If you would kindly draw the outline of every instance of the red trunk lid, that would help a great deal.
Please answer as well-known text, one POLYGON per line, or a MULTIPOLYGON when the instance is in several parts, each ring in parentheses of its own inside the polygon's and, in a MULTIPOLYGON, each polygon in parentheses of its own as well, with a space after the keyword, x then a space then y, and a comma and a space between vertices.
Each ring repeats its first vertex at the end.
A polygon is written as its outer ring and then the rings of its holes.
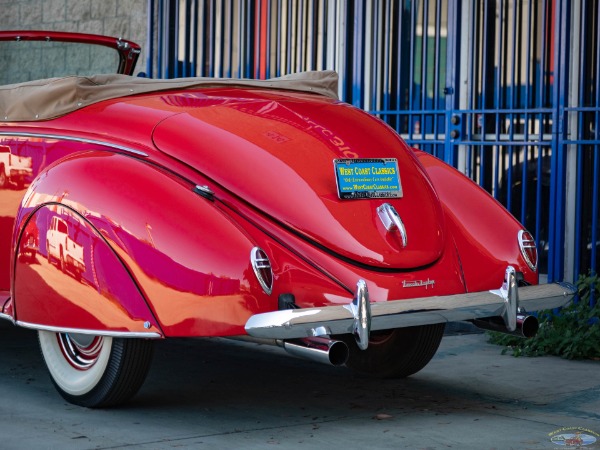
POLYGON ((183 106, 181 113, 170 117, 156 127, 153 137, 156 146, 162 151, 195 168, 222 186, 291 229, 329 251, 360 264, 386 269, 407 269, 425 266, 434 262, 440 257, 444 246, 443 214, 437 196, 421 166, 404 142, 384 124, 361 110, 335 101, 309 95, 228 89, 192 93, 162 95, 160 100, 171 106, 183 106), (397 158, 403 194, 402 198, 342 200, 338 197, 333 160, 340 158, 397 158), (375 210, 384 203, 389 203, 396 209, 406 229, 407 244, 404 248, 399 233, 387 231, 375 210))

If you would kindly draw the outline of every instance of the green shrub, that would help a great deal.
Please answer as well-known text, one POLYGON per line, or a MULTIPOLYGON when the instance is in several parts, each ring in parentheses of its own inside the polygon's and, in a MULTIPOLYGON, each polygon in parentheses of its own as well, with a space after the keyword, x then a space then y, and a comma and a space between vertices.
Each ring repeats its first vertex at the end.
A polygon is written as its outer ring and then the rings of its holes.
POLYGON ((578 300, 563 308, 556 315, 552 310, 541 311, 538 315, 540 326, 537 334, 534 338, 527 339, 495 332, 489 332, 489 342, 504 346, 502 354, 509 352, 514 356, 534 356, 553 355, 568 359, 600 359, 600 280, 597 274, 591 274, 586 276, 581 276, 576 284, 579 291, 578 300), (594 291, 595 307, 590 307, 590 296, 594 291))

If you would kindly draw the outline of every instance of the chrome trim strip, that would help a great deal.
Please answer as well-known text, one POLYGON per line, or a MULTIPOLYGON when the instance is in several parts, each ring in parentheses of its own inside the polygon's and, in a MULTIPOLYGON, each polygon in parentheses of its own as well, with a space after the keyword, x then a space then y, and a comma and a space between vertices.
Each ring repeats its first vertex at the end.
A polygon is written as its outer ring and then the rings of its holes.
POLYGON ((42 325, 19 321, 15 321, 15 325, 30 329, 54 332, 59 333, 84 334, 88 335, 103 336, 122 338, 140 338, 151 339, 162 338, 162 334, 155 332, 130 332, 98 330, 91 330, 71 328, 66 328, 42 325))
POLYGON ((14 318, 10 315, 2 313, 0 313, 0 319, 8 320, 14 324, 15 324, 15 322, 14 318))
MULTIPOLYGON (((449 322, 474 320, 479 318, 502 317, 508 308, 513 306, 497 290, 441 296, 388 301, 371 303, 371 331, 449 322)), ((336 305, 327 307, 277 311, 253 315, 248 320, 245 327, 247 333, 252 337, 278 339, 291 339, 312 336, 313 330, 319 327, 326 327, 331 335, 348 334, 354 333, 355 319, 348 306, 336 305)), ((550 309, 566 305, 577 292, 576 286, 566 283, 554 283, 541 285, 520 287, 514 295, 513 301, 518 300, 519 305, 528 311, 538 311, 544 309, 550 309)))
POLYGON ((29 137, 65 140, 72 141, 105 146, 139 156, 148 157, 147 153, 119 145, 98 140, 68 136, 40 133, 16 132, 0 132, 0 136, 6 136, 29 137))

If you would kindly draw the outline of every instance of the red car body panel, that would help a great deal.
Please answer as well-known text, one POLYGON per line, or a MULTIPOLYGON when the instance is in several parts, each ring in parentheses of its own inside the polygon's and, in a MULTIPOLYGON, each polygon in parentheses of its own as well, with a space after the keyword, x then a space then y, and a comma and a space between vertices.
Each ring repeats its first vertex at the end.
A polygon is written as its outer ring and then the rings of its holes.
MULTIPOLYGON (((522 261, 515 236, 521 226, 487 194, 456 171, 430 156, 417 157, 383 123, 351 107, 317 96, 304 95, 300 103, 288 94, 246 89, 209 89, 191 94, 177 93, 146 95, 102 102, 52 121, 17 124, 14 136, 2 136, 2 143, 22 155, 33 155, 35 176, 24 202, 10 207, 19 214, 14 236, 18 241, 34 210, 47 204, 67 204, 118 258, 119 264, 106 264, 104 285, 129 278, 128 292, 140 292, 133 304, 145 314, 134 314, 124 297, 116 301, 124 310, 122 316, 106 313, 104 305, 115 301, 112 294, 78 311, 66 297, 64 307, 50 307, 54 316, 35 311, 36 299, 30 289, 25 262, 14 265, 16 320, 68 327, 85 325, 95 329, 140 331, 145 322, 151 322, 151 329, 165 336, 201 336, 242 334, 245 321, 253 314, 277 309, 277 295, 293 291, 300 307, 349 303, 356 280, 362 278, 368 281, 373 302, 430 294, 443 295, 496 287, 507 264, 512 264, 531 281, 537 276, 522 261), (383 200, 341 200, 337 197, 332 160, 342 155, 349 150, 361 158, 398 157, 404 195, 401 199, 389 199, 404 219, 412 248, 402 250, 397 237, 387 236, 374 211, 383 200), (274 263, 275 289, 270 297, 260 291, 247 256, 254 245, 268 249, 274 263), (192 191, 196 184, 211 186, 217 201, 206 200, 192 191), (405 289, 403 282, 435 279, 435 285, 405 289), (144 158, 110 147, 121 146, 150 155, 144 158), (56 136, 103 141, 106 145, 84 143, 56 136), (289 151, 288 141, 315 155, 289 151), (340 152, 338 140, 346 143, 340 152), (41 137, 24 139, 25 134, 41 137)), ((2 258, 6 261, 9 248, 19 248, 19 243, 3 243, 2 258)), ((41 237, 47 233, 47 223, 38 230, 41 237)), ((9 288, 5 273, 0 288, 9 288)), ((40 256, 47 257, 40 242, 40 256)))

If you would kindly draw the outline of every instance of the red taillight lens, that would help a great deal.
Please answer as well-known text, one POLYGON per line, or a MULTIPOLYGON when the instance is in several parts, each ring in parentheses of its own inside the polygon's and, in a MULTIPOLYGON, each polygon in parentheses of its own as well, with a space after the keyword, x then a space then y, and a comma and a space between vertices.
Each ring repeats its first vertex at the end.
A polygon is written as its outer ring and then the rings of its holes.
POLYGON ((258 247, 254 247, 251 252, 251 263, 255 274, 259 282, 265 293, 269 295, 272 293, 273 281, 273 275, 270 260, 264 251, 258 247))
POLYGON ((531 234, 525 230, 521 230, 518 234, 519 247, 522 255, 527 264, 532 271, 537 271, 538 256, 536 244, 535 240, 531 234))

